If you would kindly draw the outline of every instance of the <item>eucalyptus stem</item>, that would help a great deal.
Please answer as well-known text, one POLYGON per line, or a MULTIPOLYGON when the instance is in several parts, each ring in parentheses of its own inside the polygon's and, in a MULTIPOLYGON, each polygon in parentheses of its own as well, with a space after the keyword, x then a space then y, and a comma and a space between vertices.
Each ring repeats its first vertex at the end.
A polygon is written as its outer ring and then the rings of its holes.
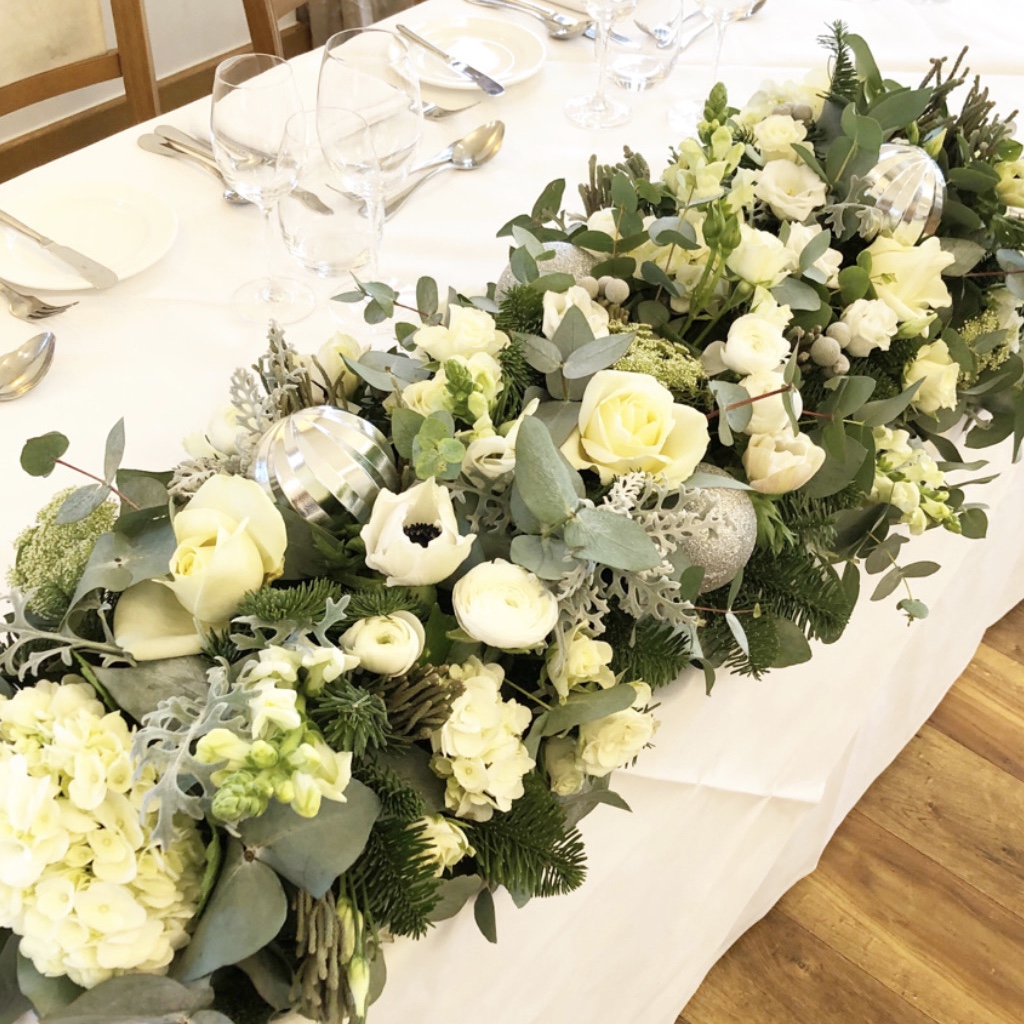
POLYGON ((60 458, 56 458, 54 462, 81 474, 94 481, 105 486, 123 502, 136 511, 140 511, 140 506, 133 502, 119 490, 102 478, 60 458))

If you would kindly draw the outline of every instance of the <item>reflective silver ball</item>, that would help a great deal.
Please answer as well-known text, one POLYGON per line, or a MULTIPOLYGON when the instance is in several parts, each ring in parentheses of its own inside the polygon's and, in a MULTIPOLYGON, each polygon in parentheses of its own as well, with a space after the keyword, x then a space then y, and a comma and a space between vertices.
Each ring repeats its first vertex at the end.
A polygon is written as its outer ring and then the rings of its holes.
POLYGON ((378 429, 360 417, 332 406, 317 406, 298 411, 273 425, 260 440, 253 461, 252 476, 277 502, 289 505, 305 518, 325 526, 352 517, 361 523, 368 519, 376 497, 382 489, 398 490, 399 477, 388 441, 378 429))
POLYGON ((879 234, 890 236, 903 245, 913 245, 922 238, 935 233, 940 223, 946 192, 944 175, 938 165, 922 148, 904 143, 886 143, 881 146, 878 161, 866 176, 869 195, 874 198, 879 234))
MULTIPOLYGON (((555 255, 551 259, 538 262, 538 267, 542 275, 557 273, 569 273, 577 280, 590 274, 594 266, 599 262, 598 258, 586 251, 564 241, 545 242, 545 248, 554 251, 555 255)), ((495 289, 495 301, 500 302, 512 287, 520 283, 512 271, 511 266, 506 266, 499 277, 495 289)))

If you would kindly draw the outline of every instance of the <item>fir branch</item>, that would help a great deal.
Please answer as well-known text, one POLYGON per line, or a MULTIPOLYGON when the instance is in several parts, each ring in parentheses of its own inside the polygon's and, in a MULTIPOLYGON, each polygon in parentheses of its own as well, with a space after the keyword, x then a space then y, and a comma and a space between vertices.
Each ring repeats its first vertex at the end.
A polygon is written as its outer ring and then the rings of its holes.
POLYGON ((465 831, 476 852, 476 859, 481 876, 492 886, 501 885, 515 892, 544 897, 566 893, 580 886, 585 879, 585 858, 582 838, 576 828, 566 829, 565 815, 556 798, 536 774, 524 776, 524 795, 514 802, 510 811, 496 814, 487 822, 466 822, 465 831))
POLYGON ((352 752, 355 758, 361 758, 368 750, 385 748, 390 738, 390 732, 387 709, 381 697, 359 688, 344 677, 340 677, 325 686, 321 692, 308 698, 307 709, 310 718, 319 728, 328 744, 335 750, 352 752))
POLYGON ((386 616, 401 610, 409 611, 417 617, 423 619, 428 616, 432 607, 421 591, 402 586, 389 587, 378 583, 367 581, 365 588, 354 591, 349 596, 349 601, 346 611, 346 619, 350 621, 377 616, 386 616))
POLYGON ((743 626, 749 653, 743 651, 736 640, 723 615, 713 615, 699 633, 703 654, 713 665, 725 667, 739 674, 759 678, 772 667, 779 654, 779 642, 776 628, 772 618, 765 616, 744 618, 743 626))
POLYGON ((374 761, 365 761, 354 767, 353 776, 374 791, 381 804, 381 817, 398 819, 407 822, 412 822, 427 814, 426 804, 418 792, 402 779, 396 771, 384 764, 374 761))
POLYGON ((542 385, 544 379, 526 360, 521 340, 513 332, 510 336, 510 344, 499 351, 497 358, 501 369, 502 388, 491 411, 492 421, 496 424, 501 424, 514 419, 521 413, 524 403, 524 396, 528 388, 542 385))
POLYGON ((855 64, 847 40, 847 26, 838 19, 830 27, 830 34, 820 36, 817 42, 832 53, 831 62, 830 85, 826 98, 842 107, 857 100, 860 90, 860 84, 857 76, 855 64))
POLYGON ((638 622, 618 610, 613 610, 605 619, 606 628, 602 639, 611 644, 614 653, 611 665, 614 672, 626 681, 644 680, 654 689, 667 685, 676 679, 688 663, 693 654, 689 634, 678 632, 668 625, 649 619, 643 619, 638 622))
POLYGON ((328 600, 339 601, 345 596, 345 591, 339 584, 331 580, 320 578, 288 586, 264 587, 257 591, 250 591, 241 600, 236 615, 247 617, 251 616, 269 622, 281 622, 306 623, 308 629, 326 613, 328 600))
POLYGON ((501 301, 495 320, 497 328, 509 334, 515 344, 514 333, 539 334, 543 323, 543 292, 522 283, 515 283, 505 294, 501 301))

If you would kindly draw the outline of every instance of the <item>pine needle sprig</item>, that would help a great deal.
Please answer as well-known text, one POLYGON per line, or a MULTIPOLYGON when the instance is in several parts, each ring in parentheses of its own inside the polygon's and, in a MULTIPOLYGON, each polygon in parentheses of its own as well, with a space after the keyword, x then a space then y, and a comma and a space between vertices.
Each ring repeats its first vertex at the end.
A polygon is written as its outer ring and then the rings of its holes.
POLYGON ((540 385, 543 381, 542 376, 527 363, 522 342, 514 332, 510 336, 510 344, 499 351, 497 358, 502 372, 502 388, 491 411, 491 418, 495 424, 501 424, 517 417, 523 409, 525 392, 531 387, 540 385))
POLYGON ((644 680, 654 690, 675 680, 688 663, 693 653, 689 634, 676 631, 669 625, 650 619, 634 620, 629 616, 616 610, 605 617, 606 629, 602 639, 611 644, 614 652, 610 668, 625 681, 644 680))
POLYGON ((832 53, 830 84, 827 99, 843 107, 852 102, 856 101, 859 95, 860 86, 853 57, 847 41, 847 27, 842 21, 836 20, 830 27, 830 34, 820 36, 817 42, 832 53))
POLYGON ((501 301, 495 320, 497 328, 513 336, 517 331, 525 334, 536 334, 540 332, 543 324, 543 292, 522 283, 517 283, 508 289, 501 301))
POLYGON ((329 579, 319 578, 287 586, 264 587, 256 591, 250 591, 243 598, 235 615, 240 616, 251 616, 267 622, 278 622, 313 623, 323 618, 329 600, 340 601, 347 593, 340 584, 329 579))
POLYGON ((365 760, 353 768, 353 776, 374 791, 381 804, 381 816, 411 822, 424 816, 427 812, 426 804, 420 794, 401 778, 399 774, 388 766, 377 761, 365 760))
POLYGON ((420 618, 426 618, 429 614, 432 606, 424 597, 422 592, 403 586, 390 587, 369 582, 365 587, 351 592, 346 610, 346 621, 353 621, 364 618, 393 615, 396 611, 408 611, 420 618))
POLYGON ((387 709, 381 697, 356 686, 343 676, 325 686, 320 693, 309 698, 307 708, 308 715, 321 731, 325 739, 332 748, 339 751, 351 751, 356 759, 361 758, 370 750, 383 749, 389 742, 391 735, 387 709))

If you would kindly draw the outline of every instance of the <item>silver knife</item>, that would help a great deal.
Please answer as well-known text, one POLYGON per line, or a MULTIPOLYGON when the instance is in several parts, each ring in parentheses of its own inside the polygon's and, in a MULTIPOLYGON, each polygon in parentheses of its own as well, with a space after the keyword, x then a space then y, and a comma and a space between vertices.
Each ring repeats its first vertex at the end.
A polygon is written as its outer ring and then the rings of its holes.
POLYGON ((419 45, 443 60, 449 69, 469 79, 488 95, 495 96, 503 95, 505 89, 502 85, 487 75, 463 61, 447 53, 402 24, 397 24, 396 28, 400 34, 419 45))
POLYGON ((97 289, 107 289, 118 283, 118 277, 113 271, 94 260, 71 248, 57 243, 21 222, 11 215, 0 209, 0 223, 7 226, 31 239, 52 255, 71 267, 83 278, 97 289))

